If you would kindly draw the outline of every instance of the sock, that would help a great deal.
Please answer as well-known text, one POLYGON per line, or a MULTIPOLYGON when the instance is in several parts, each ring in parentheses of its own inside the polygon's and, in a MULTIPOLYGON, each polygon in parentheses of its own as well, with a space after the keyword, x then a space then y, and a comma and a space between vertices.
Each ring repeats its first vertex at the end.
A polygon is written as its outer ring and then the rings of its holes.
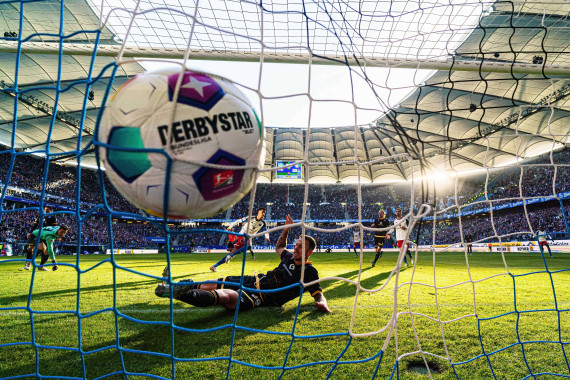
POLYGON ((43 266, 47 261, 49 257, 49 255, 42 255, 41 258, 41 264, 39 265, 43 266))
POLYGON ((198 307, 207 307, 217 305, 219 297, 216 291, 207 291, 199 289, 192 289, 183 293, 175 298, 179 300, 198 307))
MULTIPOLYGON (((232 254, 230 252, 229 256, 232 258, 238 254, 245 252, 245 246, 237 250, 232 254)), ((226 255, 219 261, 215 264, 214 263, 213 267, 217 267, 220 265, 225 263, 226 262, 225 260, 228 255, 226 255)))
POLYGON ((376 253, 374 260, 374 265, 380 257, 381 255, 381 253, 376 253))
POLYGON ((245 251, 245 246, 235 251, 234 253, 230 253, 230 255, 228 255, 232 258, 239 254, 246 252, 245 251))
POLYGON ((215 264, 214 263, 213 267, 218 267, 220 265, 225 263, 225 259, 227 255, 225 256, 215 264))
POLYGON ((32 260, 33 254, 33 250, 28 250, 26 256, 26 257, 28 260, 32 260))

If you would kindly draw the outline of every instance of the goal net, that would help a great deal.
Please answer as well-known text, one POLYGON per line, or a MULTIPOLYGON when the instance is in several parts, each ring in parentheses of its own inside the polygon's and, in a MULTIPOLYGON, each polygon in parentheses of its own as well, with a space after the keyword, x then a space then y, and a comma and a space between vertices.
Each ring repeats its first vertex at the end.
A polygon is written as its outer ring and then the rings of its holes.
MULTIPOLYGON (((47 0, 43 1, 0 1, 0 101, 1 239, 17 249, 0 258, 2 297, 0 304, 0 378, 98 378, 349 378, 491 378, 570 377, 569 226, 570 173, 568 167, 570 70, 568 5, 565 1, 512 2, 400 1, 212 1, 47 0), (251 193, 227 212, 202 220, 182 222, 150 217, 130 204, 108 183, 96 155, 102 143, 95 138, 102 105, 125 81, 142 71, 183 66, 231 78, 254 102, 265 127, 266 160, 251 193), (312 256, 332 314, 314 313, 314 302, 299 283, 300 298, 282 307, 226 314, 154 298, 152 290, 161 281, 174 285, 191 276, 199 283, 216 276, 201 272, 222 253, 209 255, 198 269, 172 253, 180 246, 218 246, 226 242, 228 222, 254 213, 259 206, 265 207, 273 245, 283 229, 287 213, 296 221, 289 240, 308 234, 333 251, 312 256), (42 278, 37 259, 30 272, 16 273, 25 262, 26 233, 35 218, 45 221, 44 206, 53 206, 58 220, 71 228, 57 250, 75 255, 72 260, 60 260, 58 271, 42 278), (386 242, 382 258, 375 258, 374 235, 389 233, 404 244, 386 242), (144 261, 123 258, 146 245, 160 254, 144 261), (383 208, 391 225, 382 229, 370 227, 383 208), (97 262, 83 254, 109 253, 97 262), (347 248, 358 256, 347 267, 347 248), (281 170, 299 166, 297 178, 281 170), (172 270, 164 279, 160 273, 165 265, 172 270)), ((244 253, 233 274, 254 275, 255 263, 244 253)), ((35 255, 41 242, 30 243, 35 255)))

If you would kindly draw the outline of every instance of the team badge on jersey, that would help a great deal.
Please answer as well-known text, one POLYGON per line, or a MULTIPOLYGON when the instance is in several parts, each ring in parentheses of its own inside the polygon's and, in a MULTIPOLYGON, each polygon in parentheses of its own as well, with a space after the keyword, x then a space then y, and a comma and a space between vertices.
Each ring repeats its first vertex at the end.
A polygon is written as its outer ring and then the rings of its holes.
MULTIPOLYGON (((223 97, 225 93, 215 80, 206 75, 187 71, 183 74, 183 78, 180 87, 177 102, 196 107, 208 111, 223 97)), ((179 76, 179 74, 174 74, 168 77, 168 82, 169 100, 173 101, 174 93, 179 76)))

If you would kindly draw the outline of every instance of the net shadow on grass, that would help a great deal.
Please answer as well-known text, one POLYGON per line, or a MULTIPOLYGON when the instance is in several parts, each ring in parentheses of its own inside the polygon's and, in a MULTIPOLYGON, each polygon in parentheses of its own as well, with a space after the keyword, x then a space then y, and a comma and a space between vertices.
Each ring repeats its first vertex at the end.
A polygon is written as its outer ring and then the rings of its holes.
MULTIPOLYGON (((333 287, 323 287, 323 291, 327 299, 328 300, 344 298, 353 298, 356 289, 352 284, 342 281, 340 285, 333 287)), ((389 271, 381 272, 365 279, 361 279, 360 284, 363 288, 370 289, 374 289, 384 284, 383 281, 387 280, 392 272, 390 269, 389 271)), ((334 275, 337 277, 343 277, 343 278, 356 280, 359 270, 334 275)), ((369 271, 374 268, 363 268, 362 273, 369 271)), ((408 268, 401 268, 400 271, 406 270, 408 268)))
MULTIPOLYGON (((33 291, 33 301, 40 301, 43 299, 47 299, 58 296, 69 294, 77 294, 77 287, 59 290, 41 292, 33 291)), ((28 294, 21 294, 21 295, 6 297, 0 297, 0 304, 4 305, 21 302, 27 302, 28 294)), ((146 281, 136 281, 116 284, 117 289, 132 287, 139 287, 156 283, 158 282, 153 279, 146 281)), ((107 285, 81 287, 82 292, 109 290, 113 290, 115 284, 111 283, 107 285)))

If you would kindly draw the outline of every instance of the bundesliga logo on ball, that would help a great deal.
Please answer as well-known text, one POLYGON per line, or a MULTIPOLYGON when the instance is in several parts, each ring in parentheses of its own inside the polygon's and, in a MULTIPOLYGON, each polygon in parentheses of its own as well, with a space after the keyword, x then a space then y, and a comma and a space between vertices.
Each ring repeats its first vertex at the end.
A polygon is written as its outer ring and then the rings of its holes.
POLYGON ((100 146, 100 158, 110 180, 120 193, 138 207, 156 216, 166 215, 171 218, 199 218, 211 216, 227 209, 250 191, 257 171, 263 167, 265 148, 264 129, 251 104, 244 94, 228 80, 214 75, 188 71, 168 71, 142 74, 132 78, 120 87, 107 104, 99 124, 98 139, 100 146), (198 165, 204 162, 225 167, 215 168, 198 165), (168 210, 163 210, 164 196, 168 196, 168 210), (170 174, 167 168, 169 157, 171 161, 170 174), (169 186, 168 194, 165 193, 167 177, 169 186), (244 166, 254 167, 245 170, 244 166))

